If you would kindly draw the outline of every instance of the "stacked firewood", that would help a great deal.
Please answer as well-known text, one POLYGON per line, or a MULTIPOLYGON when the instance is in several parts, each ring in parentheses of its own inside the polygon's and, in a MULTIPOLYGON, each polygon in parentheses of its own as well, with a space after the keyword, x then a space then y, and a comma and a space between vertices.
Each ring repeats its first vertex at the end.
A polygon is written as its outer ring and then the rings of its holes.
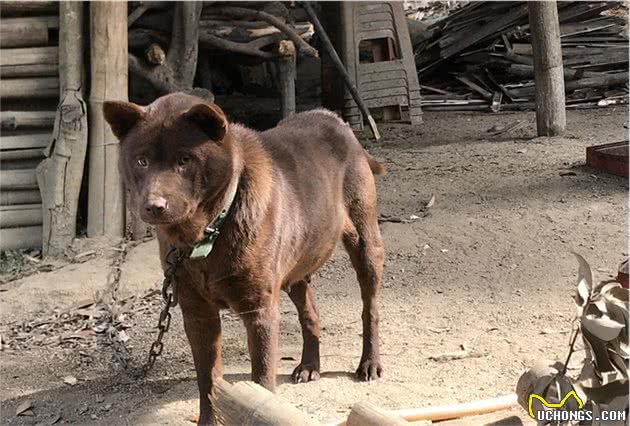
MULTIPOLYGON (((531 40, 526 2, 472 2, 437 22, 424 28, 415 39, 416 62, 423 90, 423 109, 458 110, 517 110, 534 108, 534 73, 531 40)), ((587 107, 626 103, 628 98, 628 35, 626 25, 627 10, 620 2, 558 2, 567 107, 587 107)), ((412 27, 420 24, 410 22, 412 27)))
MULTIPOLYGON (((313 28, 302 9, 279 2, 210 2, 204 3, 200 13, 187 19, 184 25, 174 25, 177 21, 177 17, 173 18, 180 6, 165 2, 130 2, 129 27, 129 49, 135 59, 130 62, 130 71, 135 74, 145 75, 150 74, 150 68, 168 65, 169 50, 179 49, 172 41, 182 37, 179 33, 185 32, 184 38, 194 38, 198 45, 198 59, 195 77, 195 86, 212 92, 217 82, 225 73, 225 67, 240 64, 252 65, 274 60, 293 53, 284 51, 282 41, 287 40, 292 42, 298 55, 317 56, 317 50, 310 46, 308 42, 314 33, 313 28)), ((160 82, 153 78, 153 86, 159 86, 160 82)), ((170 87, 164 87, 162 92, 172 91, 170 87)), ((178 52, 173 52, 170 56, 176 56, 178 52)))
POLYGON ((39 246, 42 238, 42 203, 36 177, 35 168, 44 157, 43 151, 51 139, 59 93, 57 33, 59 28, 58 4, 52 1, 32 2, 4 2, 0 4, 2 24, 0 28, 0 100, 2 107, 0 114, 1 135, 0 140, 0 250, 39 246))

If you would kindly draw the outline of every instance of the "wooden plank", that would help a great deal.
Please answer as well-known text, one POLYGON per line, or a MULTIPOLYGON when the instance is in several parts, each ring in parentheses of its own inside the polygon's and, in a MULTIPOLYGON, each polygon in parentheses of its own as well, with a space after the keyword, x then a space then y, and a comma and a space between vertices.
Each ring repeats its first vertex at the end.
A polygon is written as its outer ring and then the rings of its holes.
POLYGON ((0 162, 14 161, 29 160, 36 160, 44 158, 44 153, 43 149, 22 149, 20 150, 16 150, 6 151, 4 150, 0 151, 0 162))
POLYGON ((51 135, 47 133, 36 133, 32 134, 28 134, 12 136, 0 136, 0 149, 3 150, 30 149, 37 148, 41 149, 46 147, 50 141, 51 135))
POLYGON ((3 79, 0 88, 0 97, 5 99, 14 98, 50 98, 59 96, 59 82, 58 78, 50 77, 41 77, 37 78, 29 78, 3 79))
POLYGON ((0 2, 0 11, 3 16, 8 16, 28 14, 54 14, 58 12, 59 2, 55 1, 36 1, 28 0, 16 1, 12 0, 8 1, 4 0, 0 2))
POLYGON ((0 190, 15 190, 36 189, 38 188, 35 170, 0 170, 0 190))
POLYGON ((4 48, 11 47, 25 47, 44 46, 48 44, 48 26, 46 21, 33 18, 19 18, 15 19, 7 18, 2 20, 2 25, 0 25, 0 47, 4 48))
POLYGON ((41 247, 42 237, 42 226, 28 226, 26 227, 21 227, 4 229, 0 229, 0 251, 30 248, 36 248, 41 247))
POLYGON ((55 111, 0 111, 0 128, 11 130, 27 128, 45 128, 53 126, 55 117, 55 111))
POLYGON ((27 205, 0 206, 0 228, 8 228, 41 225, 42 223, 42 204, 29 204, 27 205))
POLYGON ((35 64, 58 64, 58 47, 54 46, 49 47, 35 47, 25 48, 3 49, 0 50, 0 66, 30 65, 35 64))
POLYGON ((57 64, 30 64, 28 65, 13 65, 0 67, 0 78, 5 79, 11 77, 37 77, 58 76, 58 68, 57 64))
POLYGON ((9 190, 0 192, 0 206, 12 205, 17 204, 30 204, 41 203, 41 196, 39 190, 9 190))

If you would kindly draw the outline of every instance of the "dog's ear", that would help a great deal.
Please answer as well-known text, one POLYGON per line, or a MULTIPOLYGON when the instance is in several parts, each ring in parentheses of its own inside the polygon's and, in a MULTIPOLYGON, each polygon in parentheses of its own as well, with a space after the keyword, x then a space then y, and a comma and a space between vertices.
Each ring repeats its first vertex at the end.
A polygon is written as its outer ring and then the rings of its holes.
POLYGON ((217 105, 201 104, 196 104, 183 114, 183 117, 193 122, 197 125, 213 140, 219 142, 223 140, 227 131, 228 124, 227 119, 223 111, 217 105))
POLYGON ((145 110, 140 106, 134 103, 118 101, 107 101, 103 103, 103 109, 104 117, 110 126, 115 136, 120 140, 135 126, 137 122, 145 116, 145 110))

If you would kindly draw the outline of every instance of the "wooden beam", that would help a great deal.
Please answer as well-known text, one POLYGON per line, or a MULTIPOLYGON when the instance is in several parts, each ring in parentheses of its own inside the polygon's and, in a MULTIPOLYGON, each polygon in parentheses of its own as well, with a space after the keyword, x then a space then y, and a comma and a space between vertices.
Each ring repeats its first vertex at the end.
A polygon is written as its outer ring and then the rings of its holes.
POLYGON ((0 170, 0 190, 14 190, 37 189, 37 181, 34 170, 25 169, 27 170, 0 170))
POLYGON ((14 228, 0 229, 0 251, 21 249, 28 248, 36 248, 41 246, 42 236, 42 226, 26 226, 24 227, 18 227, 14 228))
POLYGON ((33 134, 28 134, 12 136, 0 136, 0 149, 5 150, 25 149, 40 148, 40 149, 46 147, 50 141, 50 135, 46 133, 37 133, 33 134))
POLYGON ((33 160, 40 160, 44 157, 44 153, 43 149, 22 149, 20 150, 0 151, 0 162, 14 161, 33 160))
POLYGON ((29 78, 3 79, 0 88, 0 97, 5 99, 26 98, 48 98, 57 97, 59 93, 59 79, 52 77, 43 77, 39 78, 29 78))
POLYGON ((59 36, 60 56, 59 60, 60 94, 60 104, 58 108, 51 143, 45 152, 46 158, 37 166, 37 178, 42 197, 43 254, 47 256, 62 256, 76 235, 76 228, 79 194, 81 189, 88 139, 87 107, 83 97, 84 73, 83 53, 84 49, 83 33, 84 15, 84 2, 61 2, 60 7, 60 15, 61 23, 59 36))
POLYGON ((0 111, 0 128, 11 130, 27 128, 46 128, 48 127, 52 128, 55 118, 55 111, 0 111))
POLYGON ((57 65, 59 52, 58 47, 54 46, 55 47, 36 47, 26 48, 4 49, 0 50, 0 66, 4 67, 7 66, 41 64, 53 64, 57 65))
POLYGON ((566 125, 565 92, 560 33, 557 6, 555 0, 548 1, 534 1, 528 2, 529 20, 531 32, 536 88, 536 108, 537 130, 538 136, 553 136, 560 135, 565 131, 566 125))
POLYGON ((41 198, 39 190, 3 190, 0 194, 0 206, 12 205, 19 204, 30 204, 41 203, 41 198))
POLYGON ((41 225, 42 221, 42 208, 41 204, 28 204, 24 205, 0 206, 0 228, 8 228, 28 226, 41 225))
POLYGON ((87 232, 89 237, 105 235, 114 238, 122 238, 125 227, 125 200, 121 177, 118 168, 119 146, 117 141, 103 117, 102 105, 104 100, 128 100, 127 88, 128 82, 127 1, 114 2, 96 1, 90 3, 91 77, 89 104, 89 160, 88 221, 87 232))
POLYGON ((11 16, 19 14, 50 14, 58 12, 59 2, 55 1, 34 1, 30 0, 14 1, 12 0, 8 1, 4 0, 0 2, 0 9, 2 16, 11 16))
POLYGON ((34 18, 15 18, 17 19, 5 18, 0 27, 0 47, 4 48, 9 47, 23 47, 44 46, 48 44, 48 26, 45 20, 34 18))
POLYGON ((40 77, 57 76, 58 72, 58 68, 57 64, 31 64, 29 65, 13 65, 0 67, 0 77, 3 79, 10 77, 40 77))

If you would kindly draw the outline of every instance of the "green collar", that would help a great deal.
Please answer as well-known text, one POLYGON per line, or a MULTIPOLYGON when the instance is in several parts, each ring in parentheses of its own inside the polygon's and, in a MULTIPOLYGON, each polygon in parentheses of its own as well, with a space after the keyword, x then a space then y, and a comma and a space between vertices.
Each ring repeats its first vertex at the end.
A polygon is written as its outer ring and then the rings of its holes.
POLYGON ((239 177, 237 176, 232 181, 226 193, 225 202, 223 208, 217 216, 206 227, 204 231, 204 237, 195 243, 189 257, 192 259, 206 258, 212 250, 215 242, 219 236, 221 227, 223 225, 233 203, 238 189, 239 177))

